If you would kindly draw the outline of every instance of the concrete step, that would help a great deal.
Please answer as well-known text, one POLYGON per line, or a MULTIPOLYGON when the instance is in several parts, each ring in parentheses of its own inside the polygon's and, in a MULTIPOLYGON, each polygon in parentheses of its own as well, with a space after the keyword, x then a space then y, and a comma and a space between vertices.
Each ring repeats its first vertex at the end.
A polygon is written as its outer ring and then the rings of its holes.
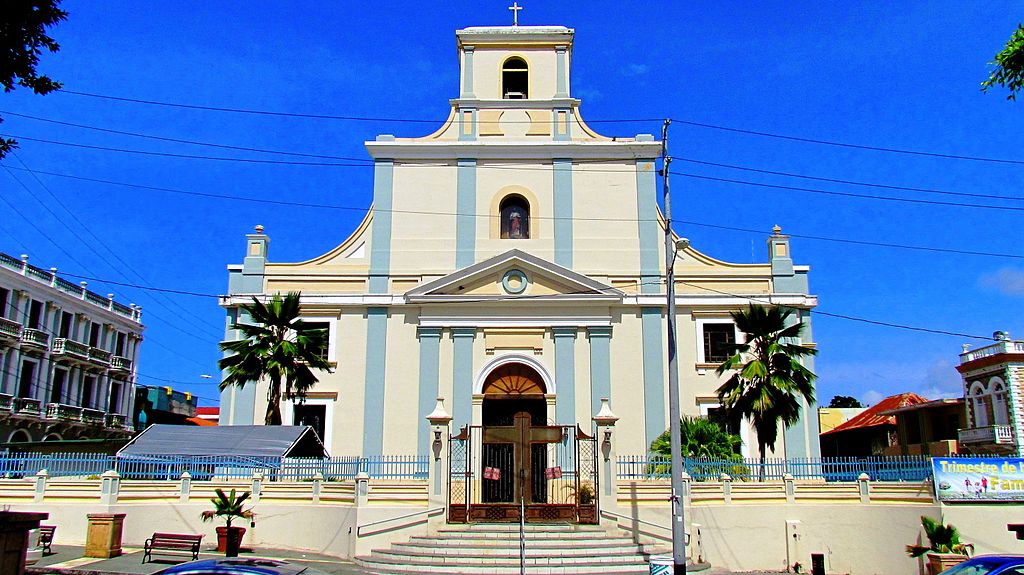
MULTIPOLYGON (((410 542, 429 544, 436 542, 442 545, 460 544, 491 545, 500 544, 504 542, 513 542, 518 548, 519 540, 517 535, 513 537, 499 537, 492 534, 465 534, 457 536, 453 535, 447 536, 442 535, 432 536, 415 536, 411 538, 410 542)), ((622 536, 611 536, 596 534, 591 534, 583 536, 561 537, 549 536, 529 536, 525 539, 528 546, 550 546, 562 542, 581 546, 590 545, 598 546, 608 543, 628 543, 634 541, 630 538, 622 536)))
MULTIPOLYGON (((519 550, 518 542, 498 543, 491 545, 468 545, 460 541, 409 541, 411 542, 394 544, 389 551, 411 554, 459 556, 485 553, 490 555, 513 554, 518 558, 519 550)), ((589 545, 578 545, 566 542, 551 542, 545 545, 527 544, 526 551, 528 556, 548 556, 553 554, 580 555, 593 554, 594 547, 589 545)), ((628 541, 618 543, 605 543, 600 546, 601 551, 612 554, 651 552, 651 547, 628 541)), ((662 548, 656 548, 657 553, 662 548)))

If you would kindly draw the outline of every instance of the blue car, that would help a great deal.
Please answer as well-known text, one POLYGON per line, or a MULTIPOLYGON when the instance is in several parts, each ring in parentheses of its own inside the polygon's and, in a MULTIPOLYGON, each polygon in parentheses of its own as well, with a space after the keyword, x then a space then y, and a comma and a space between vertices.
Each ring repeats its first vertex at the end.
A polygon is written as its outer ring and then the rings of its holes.
POLYGON ((298 564, 278 560, 254 558, 220 558, 194 561, 170 567, 153 575, 326 575, 321 571, 298 564))
POLYGON ((972 558, 944 571, 939 575, 1024 575, 1024 556, 1000 555, 986 555, 972 558))

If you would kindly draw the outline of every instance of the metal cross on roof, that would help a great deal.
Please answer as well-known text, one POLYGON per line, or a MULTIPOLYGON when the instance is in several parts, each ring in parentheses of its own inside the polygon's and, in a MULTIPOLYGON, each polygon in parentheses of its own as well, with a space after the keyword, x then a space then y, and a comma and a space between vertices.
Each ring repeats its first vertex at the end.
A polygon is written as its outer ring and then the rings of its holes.
POLYGON ((514 21, 512 26, 518 26, 518 12, 524 8, 519 6, 517 2, 514 2, 512 6, 507 9, 513 11, 514 21))

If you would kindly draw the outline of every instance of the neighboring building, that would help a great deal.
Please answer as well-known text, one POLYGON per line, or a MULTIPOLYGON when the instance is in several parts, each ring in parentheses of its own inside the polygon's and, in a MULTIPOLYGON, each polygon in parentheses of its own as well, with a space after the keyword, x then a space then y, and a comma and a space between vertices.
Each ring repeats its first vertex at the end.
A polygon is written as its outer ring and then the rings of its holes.
POLYGON ((55 268, 44 270, 29 264, 25 254, 19 259, 0 253, 0 441, 9 442, 121 437, 131 435, 130 419, 138 353, 142 338, 141 309, 133 305, 126 306, 114 301, 112 293, 104 296, 88 290, 85 282, 74 284, 58 276, 55 268))
POLYGON ((905 393, 885 398, 847 421, 828 431, 821 433, 820 437, 822 457, 862 457, 884 455, 891 446, 897 445, 897 425, 896 418, 888 413, 893 410, 916 404, 925 403, 929 400, 913 393, 905 393))
POLYGON ((218 425, 219 421, 219 407, 215 406, 196 406, 196 417, 190 418, 190 422, 196 425, 209 426, 214 425, 218 425))
POLYGON ((823 407, 818 409, 819 429, 820 433, 824 433, 835 428, 856 416, 864 412, 867 408, 863 407, 851 408, 841 408, 823 407))
MULTIPOLYGON (((456 32, 461 89, 448 118, 433 134, 412 139, 383 135, 365 144, 375 164, 374 205, 352 235, 328 252, 303 262, 272 263, 262 226, 246 237, 244 263, 229 266, 229 293, 220 300, 231 321, 247 321, 238 308, 258 296, 300 290, 304 321, 328 329, 325 357, 335 366, 300 404, 283 406, 283 423, 313 425, 332 455, 430 454, 432 438, 426 417, 443 396, 455 431, 464 426, 510 426, 516 413, 527 412, 534 424, 580 426, 588 434, 603 397, 620 418, 615 430, 618 453, 645 454, 652 440, 668 428, 664 221, 658 208, 657 165, 663 147, 653 136, 609 137, 596 133, 580 118, 580 101, 570 96, 570 68, 574 31, 566 27, 472 27, 456 32)), ((789 238, 778 227, 767 239, 768 261, 757 264, 726 263, 686 246, 675 257, 681 406, 684 415, 709 415, 718 407, 716 366, 725 359, 722 345, 741 337, 729 314, 754 300, 792 307, 807 326, 802 343, 813 346, 809 312, 818 301, 808 290, 808 267, 794 265, 789 238)), ((246 425, 261 422, 265 411, 266 383, 222 391, 220 425, 246 425)), ((775 456, 814 457, 818 455, 816 405, 807 405, 800 423, 780 434, 775 456)), ((756 439, 749 425, 741 426, 745 455, 756 456, 756 439)), ((230 329, 225 339, 237 339, 240 334, 230 329)))
POLYGON ((964 344, 957 369, 962 378, 967 411, 967 425, 960 431, 959 442, 961 449, 968 453, 985 453, 1024 456, 1024 412, 1022 386, 1024 382, 1024 341, 1010 339, 1006 331, 994 332, 995 343, 972 351, 964 344))
POLYGON ((884 412, 880 415, 890 415, 896 417, 897 431, 897 444, 891 446, 884 451, 884 455, 919 455, 944 456, 958 453, 958 437, 960 430, 966 427, 966 414, 963 398, 944 398, 936 400, 913 404, 884 412))
POLYGON ((188 420, 196 415, 197 405, 197 398, 189 392, 176 391, 169 387, 137 385, 133 415, 134 428, 139 431, 145 430, 149 425, 158 424, 187 425, 195 425, 188 420))

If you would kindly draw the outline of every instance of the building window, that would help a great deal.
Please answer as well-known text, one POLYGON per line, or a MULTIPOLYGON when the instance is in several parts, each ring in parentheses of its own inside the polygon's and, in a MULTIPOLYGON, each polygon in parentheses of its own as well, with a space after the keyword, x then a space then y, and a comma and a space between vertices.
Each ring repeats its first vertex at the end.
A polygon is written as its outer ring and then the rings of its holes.
POLYGON ((993 410, 993 425, 1006 425, 1010 424, 1009 417, 1008 400, 1006 387, 1000 379, 995 379, 989 383, 993 400, 992 402, 993 410))
POLYGON ((976 382, 971 386, 970 393, 970 402, 973 422, 975 428, 987 427, 991 421, 990 415, 992 410, 991 399, 987 392, 986 386, 980 382, 976 382))
POLYGON ((64 338, 70 338, 72 332, 74 316, 68 312, 62 312, 59 329, 59 337, 64 338))
POLYGON ((96 322, 92 322, 90 327, 89 342, 90 347, 99 347, 99 343, 102 325, 102 324, 96 322))
POLYGON ((304 319, 303 323, 309 330, 318 330, 320 333, 320 343, 318 355, 325 360, 330 361, 329 349, 330 349, 330 322, 314 321, 305 321, 304 319))
POLYGON ((110 399, 108 412, 113 413, 120 413, 121 395, 123 386, 122 382, 115 380, 111 380, 110 399))
POLYGON ((735 343, 735 329, 732 323, 708 323, 703 325, 704 363, 720 363, 725 361, 731 356, 729 346, 735 343))
POLYGON ((7 309, 9 304, 10 296, 10 291, 5 288, 0 288, 0 318, 8 318, 7 309))
POLYGON ((64 369, 56 368, 54 372, 50 395, 50 403, 63 403, 63 398, 64 388, 66 384, 68 372, 64 369))
POLYGON ((529 205, 524 197, 517 195, 511 195, 502 200, 499 211, 501 221, 500 234, 501 239, 529 239, 530 215, 529 205))
POLYGON ((33 329, 40 329, 40 323, 42 312, 42 302, 36 300, 32 300, 29 309, 28 328, 33 329))
POLYGON ((115 351, 115 355, 123 357, 125 356, 126 342, 126 334, 123 332, 118 332, 116 339, 115 351))
POLYGON ((93 406, 92 400, 96 379, 94 376, 84 376, 82 382, 82 386, 80 406, 83 408, 91 409, 93 406))
POLYGON ((517 57, 513 57, 506 60, 502 67, 502 99, 527 99, 529 96, 528 92, 529 76, 527 63, 521 58, 517 57))
POLYGON ((33 389, 35 385, 35 379, 36 363, 31 361, 23 360, 19 381, 18 397, 33 398, 33 389))
POLYGON ((321 442, 326 444, 325 436, 326 428, 326 405, 317 405, 299 404, 294 406, 293 424, 299 426, 309 426, 313 428, 321 442))

